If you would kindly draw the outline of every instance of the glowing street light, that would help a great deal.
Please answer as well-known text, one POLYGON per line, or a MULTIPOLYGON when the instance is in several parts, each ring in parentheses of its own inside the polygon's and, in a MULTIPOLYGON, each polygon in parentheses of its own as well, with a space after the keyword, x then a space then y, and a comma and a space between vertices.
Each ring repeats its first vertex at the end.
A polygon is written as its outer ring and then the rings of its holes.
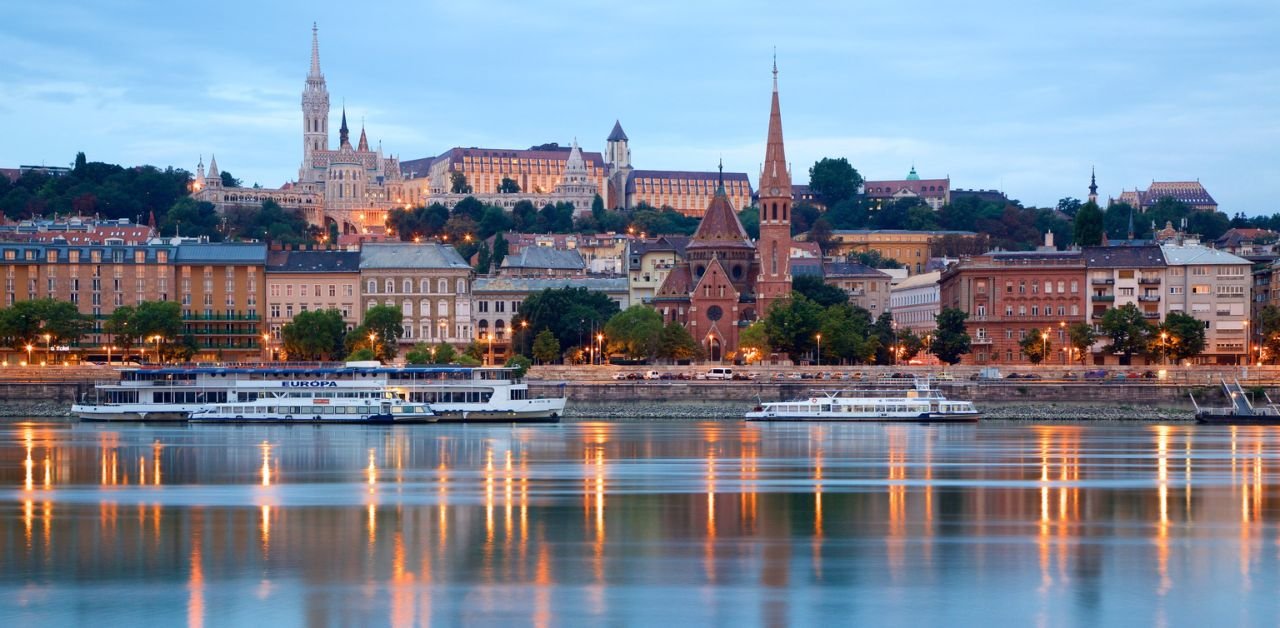
POLYGON ((46 349, 45 362, 47 363, 51 361, 51 334, 46 333, 43 336, 46 343, 46 349))
POLYGON ((816 336, 817 346, 816 365, 820 367, 821 365, 821 342, 822 334, 817 332, 816 336))
POLYGON ((597 349, 597 353, 600 359, 600 363, 603 365, 604 364, 603 353, 603 333, 598 333, 596 338, 598 346, 597 349))

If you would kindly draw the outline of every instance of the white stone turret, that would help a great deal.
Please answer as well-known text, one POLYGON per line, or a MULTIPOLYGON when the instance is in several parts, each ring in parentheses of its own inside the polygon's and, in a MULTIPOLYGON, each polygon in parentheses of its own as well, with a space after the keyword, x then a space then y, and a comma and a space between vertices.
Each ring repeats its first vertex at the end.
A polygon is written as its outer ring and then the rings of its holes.
POLYGON ((315 154, 328 149, 327 121, 330 109, 330 103, 325 80, 320 69, 317 26, 313 22, 313 37, 310 70, 307 76, 302 97, 302 107, 304 126, 304 136, 303 157, 298 176, 299 182, 318 181, 320 177, 313 168, 313 159, 315 154))

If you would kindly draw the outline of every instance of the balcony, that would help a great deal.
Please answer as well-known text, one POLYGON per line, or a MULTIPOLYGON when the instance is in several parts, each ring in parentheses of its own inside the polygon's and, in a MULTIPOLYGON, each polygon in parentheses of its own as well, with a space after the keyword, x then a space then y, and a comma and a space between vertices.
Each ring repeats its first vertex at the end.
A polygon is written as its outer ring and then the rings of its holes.
POLYGON ((1115 302, 1115 295, 1093 295, 1092 299, 1097 302, 1115 302))
POLYGON ((973 338, 971 344, 976 345, 989 345, 993 344, 992 337, 977 337, 973 338))
POLYGON ((1159 320, 1160 316, 1159 312, 1143 312, 1144 319, 1155 320, 1159 320))
POLYGON ((1160 285, 1162 280, 1158 277, 1143 277, 1139 279, 1139 285, 1160 285))
POLYGON ((1108 278, 1102 279, 1098 278, 1094 278, 1090 280, 1091 285, 1096 285, 1105 286, 1114 285, 1114 278, 1108 278))
POLYGON ((1159 302, 1161 296, 1157 295, 1141 295, 1137 297, 1139 302, 1159 302))

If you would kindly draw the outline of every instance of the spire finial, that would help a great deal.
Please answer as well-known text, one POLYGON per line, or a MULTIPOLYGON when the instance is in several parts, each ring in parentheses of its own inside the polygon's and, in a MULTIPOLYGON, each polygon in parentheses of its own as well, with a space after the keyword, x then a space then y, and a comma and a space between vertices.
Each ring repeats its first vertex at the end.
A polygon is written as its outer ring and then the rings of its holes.
POLYGON ((313 36, 311 60, 310 76, 317 78, 321 77, 318 43, 318 25, 313 21, 313 36))
POLYGON ((717 193, 722 195, 725 194, 724 182, 723 175, 723 159, 721 155, 718 167, 718 186, 717 193))
POLYGON ((774 46, 773 55, 772 73, 773 75, 773 91, 776 92, 778 91, 778 87, 777 80, 778 72, 776 58, 776 46, 774 46))

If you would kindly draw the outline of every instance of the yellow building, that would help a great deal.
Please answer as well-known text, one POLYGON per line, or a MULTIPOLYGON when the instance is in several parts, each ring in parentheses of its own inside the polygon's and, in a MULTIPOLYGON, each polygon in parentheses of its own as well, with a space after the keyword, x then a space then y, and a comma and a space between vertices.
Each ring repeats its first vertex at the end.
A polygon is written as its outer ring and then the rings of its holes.
POLYGON ((827 254, 839 257, 873 251, 879 254, 882 258, 895 260, 903 265, 912 275, 924 272, 929 258, 935 256, 935 245, 948 236, 969 239, 975 238, 977 234, 967 231, 920 231, 898 230, 837 230, 832 233, 832 244, 827 254))

